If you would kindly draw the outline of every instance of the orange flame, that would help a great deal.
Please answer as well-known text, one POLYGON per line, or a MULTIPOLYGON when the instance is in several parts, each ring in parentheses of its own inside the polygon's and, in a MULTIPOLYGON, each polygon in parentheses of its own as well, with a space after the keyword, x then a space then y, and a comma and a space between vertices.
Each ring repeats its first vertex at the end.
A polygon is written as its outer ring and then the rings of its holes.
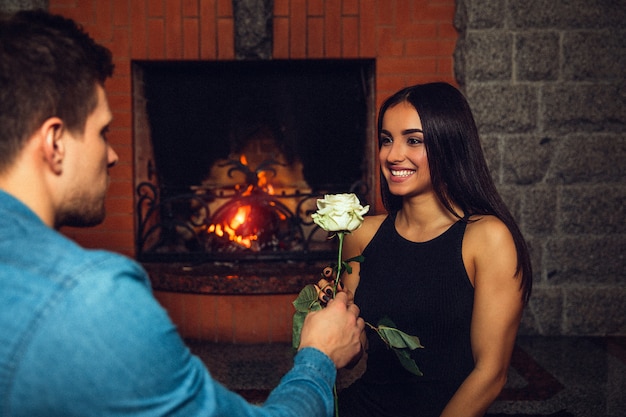
POLYGON ((214 233, 220 237, 227 236, 229 240, 247 248, 252 247, 252 241, 258 240, 258 236, 254 235, 244 236, 237 234, 237 229, 246 222, 252 208, 249 204, 245 206, 239 207, 237 211, 228 224, 224 224, 210 225, 208 229, 208 233, 214 233))
POLYGON ((262 171, 257 174, 257 186, 265 191, 267 194, 272 195, 275 193, 274 188, 270 182, 269 177, 266 172, 262 171))
MULTIPOLYGON (((252 233, 254 227, 244 227, 245 231, 239 230, 245 223, 250 221, 249 217, 252 210, 252 205, 239 206, 233 217, 224 220, 217 224, 211 224, 207 229, 207 233, 213 233, 219 237, 225 237, 234 242, 246 248, 252 248, 254 241, 258 241, 259 236, 255 234, 251 234, 244 236, 237 233, 252 233)), ((260 190, 269 195, 274 195, 276 192, 273 185, 270 183, 271 175, 264 171, 256 172, 256 184, 238 184, 233 187, 238 191, 241 191, 241 196, 246 197, 251 195, 256 191, 260 190)), ((242 165, 248 167, 247 157, 242 153, 239 160, 242 165)), ((282 221, 287 217, 283 214, 279 214, 282 221)))

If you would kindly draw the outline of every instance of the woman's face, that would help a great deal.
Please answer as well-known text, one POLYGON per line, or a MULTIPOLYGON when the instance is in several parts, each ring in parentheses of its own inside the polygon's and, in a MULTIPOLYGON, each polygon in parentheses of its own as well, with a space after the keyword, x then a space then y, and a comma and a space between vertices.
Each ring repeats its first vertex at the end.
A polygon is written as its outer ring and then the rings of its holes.
POLYGON ((391 193, 398 196, 407 197, 433 192, 426 149, 424 143, 424 136, 420 118, 415 108, 407 102, 402 102, 387 109, 383 116, 382 127, 379 138, 379 160, 382 172, 387 181, 391 193))

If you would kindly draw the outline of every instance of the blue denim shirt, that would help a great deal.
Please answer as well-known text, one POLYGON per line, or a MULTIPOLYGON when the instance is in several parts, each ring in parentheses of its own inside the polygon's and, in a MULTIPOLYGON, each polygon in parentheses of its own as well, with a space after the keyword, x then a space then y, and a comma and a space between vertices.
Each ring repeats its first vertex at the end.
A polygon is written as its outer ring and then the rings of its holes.
POLYGON ((143 416, 330 416, 333 412, 332 388, 336 374, 332 361, 317 349, 305 348, 296 355, 293 369, 285 375, 263 406, 254 406, 213 380, 203 363, 188 350, 165 311, 153 297, 147 275, 137 263, 123 256, 104 251, 86 250, 45 225, 31 210, 7 193, 0 191, 0 417, 143 416))

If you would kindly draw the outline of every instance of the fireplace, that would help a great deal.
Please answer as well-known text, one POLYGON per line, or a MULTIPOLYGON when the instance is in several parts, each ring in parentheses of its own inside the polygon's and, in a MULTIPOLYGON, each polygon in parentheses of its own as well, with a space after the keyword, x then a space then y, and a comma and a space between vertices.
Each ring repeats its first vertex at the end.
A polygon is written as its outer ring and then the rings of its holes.
POLYGON ((133 61, 135 181, 137 207, 136 252, 138 258, 149 270, 156 288, 197 292, 295 292, 336 257, 336 239, 331 239, 311 221, 317 199, 328 193, 355 192, 364 205, 372 201, 373 168, 375 147, 371 139, 374 125, 374 60, 362 59, 334 60, 192 61, 133 61), (277 281, 271 286, 266 285, 268 280, 277 281), (237 278, 225 280, 224 275, 237 278))
MULTIPOLYGON (((403 87, 413 83, 440 80, 454 83, 453 53, 459 35, 454 27, 455 1, 447 0, 426 3, 413 1, 389 2, 366 0, 308 1, 305 8, 300 0, 271 1, 271 13, 253 13, 271 20, 271 25, 265 25, 253 19, 235 19, 237 2, 229 0, 187 1, 116 2, 93 0, 92 7, 83 7, 86 3, 51 0, 48 7, 52 11, 77 18, 96 39, 111 48, 116 61, 116 72, 112 80, 107 81, 107 92, 115 116, 109 139, 120 156, 120 163, 111 172, 112 180, 107 199, 107 220, 96 229, 65 228, 64 233, 87 247, 108 249, 137 258, 136 242, 138 185, 144 181, 158 185, 155 160, 151 155, 151 132, 145 116, 134 112, 146 111, 144 98, 136 93, 141 87, 138 64, 146 62, 205 61, 225 61, 244 58, 243 65, 253 64, 252 59, 268 61, 334 59, 371 59, 376 61, 376 83, 366 80, 375 91, 376 103, 403 87), (260 53, 250 53, 249 42, 241 49, 239 35, 253 28, 262 33, 260 53)), ((221 342, 273 342, 290 340, 293 295, 280 286, 297 275, 292 265, 302 263, 297 261, 177 261, 171 262, 142 260, 148 270, 158 297, 183 335, 221 342), (279 291, 283 294, 265 295, 244 295, 243 281, 257 291, 279 291)), ((371 212, 383 210, 380 200, 371 196, 377 187, 370 162, 376 157, 374 148, 365 162, 369 178, 371 212)), ((309 283, 322 268, 311 268, 309 283)), ((368 134, 374 147, 374 132, 368 134)))

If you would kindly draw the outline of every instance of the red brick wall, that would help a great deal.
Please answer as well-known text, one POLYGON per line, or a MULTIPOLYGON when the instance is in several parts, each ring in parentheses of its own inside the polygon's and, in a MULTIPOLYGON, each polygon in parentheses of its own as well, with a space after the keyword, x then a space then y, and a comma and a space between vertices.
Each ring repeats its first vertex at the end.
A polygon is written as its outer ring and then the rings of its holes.
POLYGON ((292 302, 297 296, 289 294, 265 295, 222 295, 218 296, 164 292, 156 292, 156 297, 167 310, 178 328, 180 334, 184 337, 189 337, 217 342, 232 343, 266 343, 291 342, 293 307, 292 302))
MULTIPOLYGON (((65 233, 87 247, 103 248, 134 256, 134 212, 131 77, 130 63, 132 59, 184 59, 227 60, 234 59, 234 22, 231 0, 49 0, 49 11, 74 18, 98 41, 112 50, 116 65, 115 75, 107 84, 108 97, 114 113, 114 120, 109 138, 120 157, 120 163, 111 172, 112 180, 107 202, 107 218, 103 224, 93 229, 63 229, 65 233)), ((416 83, 440 80, 454 83, 452 60, 457 34, 453 26, 455 0, 274 0, 274 34, 273 57, 277 59, 301 58, 376 58, 376 100, 378 104, 388 95, 405 86, 416 83)), ((237 341, 249 341, 249 332, 217 329, 206 320, 199 323, 196 302, 210 310, 203 311, 203 317, 215 317, 219 323, 226 311, 247 311, 251 300, 246 297, 232 298, 220 317, 211 315, 219 297, 204 296, 160 294, 159 298, 179 324, 184 335, 231 340, 229 334, 237 341)), ((268 318, 277 322, 275 328, 268 328, 269 340, 289 339, 290 330, 286 323, 291 313, 288 304, 282 318, 268 318)), ((240 319, 225 319, 225 322, 250 323, 247 317, 240 319)), ((283 310, 287 298, 281 296, 271 302, 278 302, 283 310)))

